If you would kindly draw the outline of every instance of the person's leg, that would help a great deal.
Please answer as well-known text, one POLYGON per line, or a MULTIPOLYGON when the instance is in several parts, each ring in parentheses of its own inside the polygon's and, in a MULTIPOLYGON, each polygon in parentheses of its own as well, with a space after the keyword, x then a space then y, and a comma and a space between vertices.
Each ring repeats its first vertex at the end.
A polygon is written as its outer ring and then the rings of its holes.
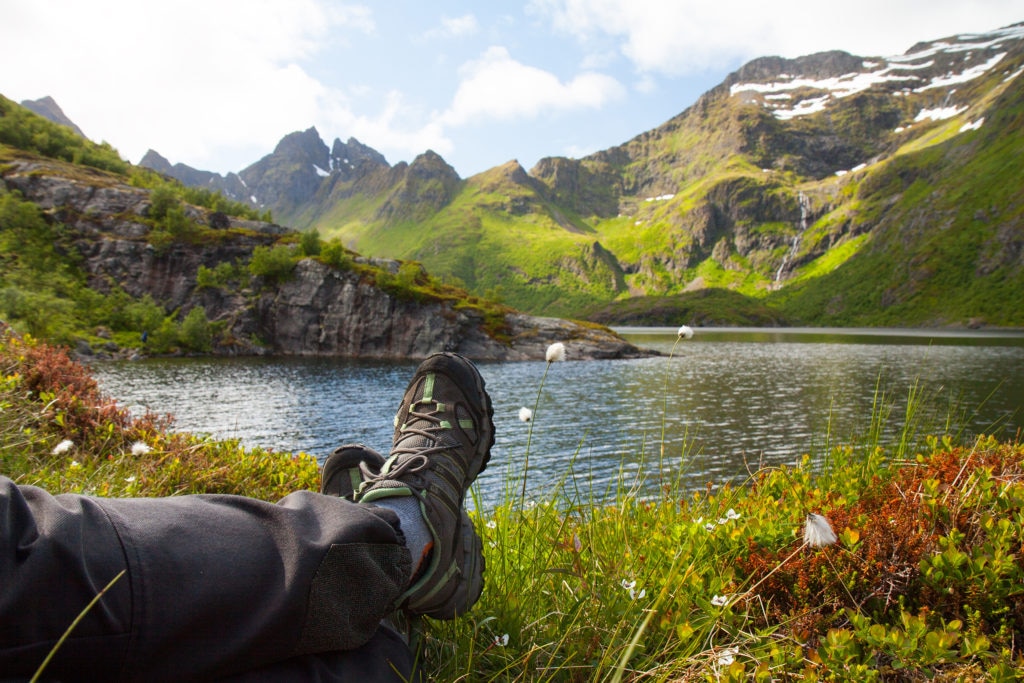
MULTIPOLYGON (((127 571, 79 625, 48 668, 47 675, 73 680, 206 680, 322 666, 379 666, 381 659, 362 647, 379 632, 379 620, 396 606, 414 615, 449 619, 467 611, 481 594, 483 565, 480 540, 462 506, 467 487, 486 465, 494 439, 493 410, 478 370, 464 358, 444 353, 421 363, 400 405, 391 455, 381 468, 359 466, 366 479, 355 493, 351 461, 335 468, 337 487, 325 480, 324 495, 298 491, 275 505, 235 496, 184 496, 179 498, 107 500, 74 495, 53 496, 32 487, 21 488, 0 476, 0 670, 7 676, 30 675, 79 611, 119 572, 127 571), (417 574, 413 576, 398 516, 411 525, 425 525, 431 537, 417 574), (411 512, 404 498, 417 500, 411 512)), ((383 661, 389 665, 408 655, 407 647, 384 634, 383 661)))
POLYGON ((47 675, 68 680, 205 680, 228 676, 307 653, 353 649, 369 641, 409 580, 410 559, 393 512, 310 492, 293 493, 277 505, 235 496, 187 496, 158 499, 96 499, 75 495, 52 496, 34 487, 18 487, 0 476, 0 670, 6 675, 30 675, 74 618, 119 571, 128 570, 76 628, 47 669, 47 675))
POLYGON ((382 624, 369 642, 354 650, 329 652, 305 655, 266 665, 261 668, 219 680, 217 683, 347 683, 358 682, 379 683, 421 683, 423 674, 414 665, 414 657, 402 636, 389 626, 382 624))

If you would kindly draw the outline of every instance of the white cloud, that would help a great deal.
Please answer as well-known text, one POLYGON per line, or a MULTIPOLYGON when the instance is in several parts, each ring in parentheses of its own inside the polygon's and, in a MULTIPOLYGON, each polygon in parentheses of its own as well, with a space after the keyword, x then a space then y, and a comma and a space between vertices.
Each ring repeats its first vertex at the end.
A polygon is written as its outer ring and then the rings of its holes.
MULTIPOLYGON (((387 157, 397 153, 403 158, 410 159, 430 148, 443 156, 453 150, 452 140, 447 136, 441 123, 435 120, 422 123, 400 92, 391 90, 385 97, 381 110, 371 115, 355 115, 343 104, 323 113, 321 133, 332 131, 343 131, 382 152, 387 157)), ((388 158, 389 162, 396 162, 396 158, 388 158)))
POLYGON ((460 71, 461 80, 450 107, 439 119, 446 125, 460 125, 484 119, 503 121, 534 118, 546 111, 569 110, 583 108, 597 108, 623 95, 623 88, 616 80, 606 75, 590 72, 581 73, 568 82, 563 82, 553 73, 515 61, 505 47, 491 47, 477 60, 464 65, 460 71))
POLYGON ((430 30, 426 34, 428 38, 447 38, 465 36, 475 34, 479 29, 479 25, 476 17, 472 14, 466 14, 459 17, 442 17, 440 23, 440 27, 430 30))
POLYGON ((822 3, 818 0, 777 0, 773 2, 708 2, 704 0, 531 0, 530 11, 548 17, 557 29, 576 38, 584 46, 609 36, 616 39, 619 50, 641 71, 674 75, 721 67, 767 54, 794 57, 824 50, 841 49, 864 56, 886 56, 901 53, 912 46, 906 41, 935 39, 967 31, 982 32, 1021 20, 1019 0, 933 0, 925 10, 918 0, 861 0, 855 7, 842 3, 822 3))
POLYGON ((130 0, 41 0, 20 4, 0 29, 0 56, 6 63, 18 63, 31 54, 32 69, 8 69, 0 77, 0 91, 17 100, 53 95, 65 112, 92 138, 111 140, 128 160, 137 161, 149 146, 161 151, 173 150, 177 160, 206 169, 219 160, 219 170, 236 170, 272 147, 284 133, 317 120, 321 108, 344 99, 313 78, 299 63, 315 56, 334 29, 372 33, 374 26, 370 11, 358 6, 325 5, 315 0, 217 0, 177 0, 173 3, 143 3, 130 0), (45 46, 38 45, 39 36, 46 36, 45 46))

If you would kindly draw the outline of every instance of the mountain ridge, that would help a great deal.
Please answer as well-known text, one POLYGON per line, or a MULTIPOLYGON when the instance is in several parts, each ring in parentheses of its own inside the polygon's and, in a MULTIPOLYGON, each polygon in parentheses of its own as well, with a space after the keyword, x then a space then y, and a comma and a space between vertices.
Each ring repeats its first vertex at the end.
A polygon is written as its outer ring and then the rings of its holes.
MULTIPOLYGON (((806 315, 809 308, 780 291, 845 265, 875 239, 877 221, 868 219, 858 187, 895 159, 983 129, 1000 92, 1020 87, 1024 25, 1016 24, 982 34, 961 35, 917 43, 900 56, 865 58, 834 50, 796 58, 761 57, 744 64, 674 118, 617 146, 577 159, 545 157, 527 172, 513 161, 463 180, 439 157, 392 167, 381 156, 362 171, 321 167, 310 158, 297 165, 285 154, 262 158, 298 188, 288 198, 266 204, 282 222, 340 238, 362 253, 423 261, 430 271, 463 283, 474 293, 502 295, 514 306, 539 314, 576 315, 590 307, 636 296, 682 296, 701 289, 722 287, 778 307, 781 317, 819 325, 846 319, 846 313, 806 315)), ((931 303, 932 310, 914 323, 951 324, 931 303)), ((997 325, 1024 315, 1015 307, 1011 316, 985 321, 997 325)), ((317 136, 318 157, 327 146, 317 136)), ((971 146, 953 145, 948 149, 973 150, 971 146)), ((959 318, 977 318, 967 309, 959 318)), ((968 220, 957 229, 973 230, 968 220)), ((866 313, 858 322, 873 324, 866 313)))

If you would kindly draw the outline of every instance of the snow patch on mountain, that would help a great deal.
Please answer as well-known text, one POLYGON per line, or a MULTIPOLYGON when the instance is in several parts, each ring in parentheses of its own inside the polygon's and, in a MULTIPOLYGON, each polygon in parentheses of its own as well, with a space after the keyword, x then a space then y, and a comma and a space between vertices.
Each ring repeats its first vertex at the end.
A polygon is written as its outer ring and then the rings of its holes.
MULTIPOLYGON (((1001 49, 1006 41, 1024 39, 1024 24, 1019 24, 984 34, 964 34, 950 40, 937 41, 903 55, 862 60, 863 71, 823 79, 783 73, 768 82, 743 82, 730 85, 730 96, 746 93, 771 111, 775 117, 785 120, 822 112, 833 101, 874 88, 886 89, 895 97, 956 86, 980 77, 994 69, 1007 55, 1006 51, 993 52, 1001 49)), ((940 110, 930 110, 919 115, 918 120, 948 118, 962 112, 963 108, 945 107, 940 110)), ((1007 80, 1014 78, 1022 72, 1023 68, 1008 76, 1007 80)))

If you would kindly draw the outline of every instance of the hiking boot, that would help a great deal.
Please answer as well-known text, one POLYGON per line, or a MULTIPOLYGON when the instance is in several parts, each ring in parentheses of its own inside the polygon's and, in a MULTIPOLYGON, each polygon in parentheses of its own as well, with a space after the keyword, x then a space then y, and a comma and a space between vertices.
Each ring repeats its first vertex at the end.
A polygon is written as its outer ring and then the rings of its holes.
POLYGON ((372 474, 378 474, 386 459, 378 452, 360 443, 343 445, 334 450, 324 462, 321 477, 321 493, 327 495, 354 501, 355 493, 364 481, 363 469, 372 474))
POLYGON ((385 498, 411 496, 417 500, 432 539, 430 550, 398 605, 411 612, 440 619, 450 619, 468 610, 479 596, 482 589, 483 563, 481 541, 463 507, 465 492, 479 473, 485 469, 494 440, 493 408, 480 373, 470 361, 456 354, 445 353, 432 356, 420 365, 407 388, 395 419, 394 442, 389 456, 377 475, 363 469, 364 482, 355 496, 360 503, 371 503, 385 498))

